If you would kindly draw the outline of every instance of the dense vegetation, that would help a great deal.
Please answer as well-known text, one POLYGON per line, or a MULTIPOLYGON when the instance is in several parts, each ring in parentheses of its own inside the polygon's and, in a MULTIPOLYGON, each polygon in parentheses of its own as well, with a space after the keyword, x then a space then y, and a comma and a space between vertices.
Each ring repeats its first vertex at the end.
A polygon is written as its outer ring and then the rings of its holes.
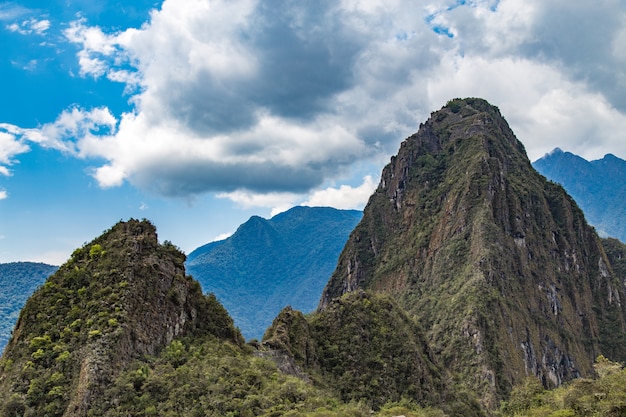
POLYGON ((533 163, 535 168, 549 179, 562 185, 583 209, 588 220, 598 231, 602 235, 612 236, 626 243, 626 161, 611 154, 605 155, 602 159, 589 161, 569 152, 564 152, 558 148, 533 163))
POLYGON ((46 278, 56 271, 57 267, 48 264, 27 262, 16 262, 10 263, 0 264, 0 301, 0 352, 3 350, 10 337, 13 328, 17 320, 19 313, 27 299, 35 290, 39 286, 43 284, 46 278))
POLYGON ((348 294, 336 300, 324 311, 313 316, 310 322, 311 334, 316 343, 316 353, 322 374, 328 378, 333 386, 339 387, 341 398, 346 401, 355 400, 367 401, 372 407, 377 408, 390 401, 398 401, 405 397, 424 403, 435 404, 440 402, 443 392, 442 371, 436 363, 424 336, 415 323, 389 298, 377 296, 360 291, 348 294))
POLYGON ((33 294, 21 312, 15 334, 0 362, 0 415, 7 416, 283 416, 372 416, 372 408, 384 417, 401 411, 413 416, 442 416, 442 411, 418 405, 438 402, 428 397, 438 398, 441 384, 436 366, 428 362, 428 349, 409 319, 390 300, 375 296, 349 296, 337 302, 337 309, 317 316, 307 333, 320 352, 319 357, 305 350, 317 363, 310 366, 304 361, 310 374, 288 375, 271 359, 280 357, 277 351, 257 344, 246 347, 229 316, 213 295, 202 296, 198 283, 184 273, 183 264, 185 257, 172 243, 158 244, 154 227, 147 221, 130 220, 119 224, 73 253, 72 257, 33 294), (360 349, 354 344, 356 336, 367 349, 360 349), (336 351, 337 346, 348 349, 345 354, 336 351))
POLYGON ((199 284, 184 274, 184 255, 172 243, 158 244, 155 227, 146 221, 133 220, 118 224, 98 238, 75 251, 70 260, 46 281, 29 299, 21 312, 14 334, 3 355, 0 377, 0 400, 12 410, 22 410, 26 416, 80 415, 100 403, 104 386, 134 358, 146 354, 154 354, 177 336, 200 334, 210 335, 241 345, 242 339, 227 313, 214 297, 202 295, 199 284))
POLYGON ((596 416, 609 417, 618 417, 626 415, 626 372, 621 364, 609 360, 600 355, 594 366, 598 379, 579 378, 554 390, 545 390, 540 381, 532 377, 527 378, 523 383, 513 389, 510 399, 502 404, 500 416, 505 417, 586 417, 596 416))
POLYGON ((626 244, 616 239, 612 238, 606 238, 602 240, 603 246, 609 259, 614 272, 626 283, 626 244))
POLYGON ((294 207, 286 212, 279 214, 268 220, 255 216, 239 227, 235 234, 223 241, 210 243, 191 252, 186 263, 187 271, 200 282, 205 292, 213 292, 228 310, 245 337, 260 339, 267 328, 282 308, 288 305, 305 313, 314 310, 319 300, 319 295, 336 265, 338 257, 350 233, 361 218, 362 212, 351 210, 341 210, 325 207, 294 207))

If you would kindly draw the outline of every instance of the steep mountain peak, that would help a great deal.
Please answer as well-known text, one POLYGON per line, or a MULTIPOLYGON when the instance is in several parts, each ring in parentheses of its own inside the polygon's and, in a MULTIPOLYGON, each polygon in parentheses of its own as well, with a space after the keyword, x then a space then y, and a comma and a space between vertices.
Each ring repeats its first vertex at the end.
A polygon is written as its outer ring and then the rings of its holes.
POLYGON ((557 147, 552 150, 552 151, 545 155, 547 156, 556 155, 564 153, 562 149, 559 147, 557 147))
POLYGON ((548 182, 532 168, 523 148, 496 107, 481 99, 453 99, 421 125, 417 133, 403 141, 397 154, 383 170, 380 183, 364 210, 363 219, 353 232, 322 295, 319 310, 325 310, 332 300, 356 289, 367 289, 388 294, 420 322, 442 365, 470 384, 480 395, 484 405, 493 406, 527 375, 536 375, 547 385, 556 385, 580 375, 591 375, 593 361, 600 352, 619 361, 626 356, 623 348, 618 347, 624 338, 624 286, 612 273, 610 264, 593 229, 587 225, 582 212, 560 186, 548 182))
POLYGON ((30 297, 21 313, 13 335, 3 355, 0 376, 0 400, 11 401, 13 409, 21 409, 32 415, 86 416, 92 404, 98 401, 106 385, 136 357, 156 353, 175 338, 187 335, 211 335, 241 344, 241 338, 227 313, 214 297, 203 297, 199 284, 184 274, 185 255, 169 242, 159 244, 155 227, 147 221, 130 220, 119 223, 99 237, 74 252, 71 258, 30 297))

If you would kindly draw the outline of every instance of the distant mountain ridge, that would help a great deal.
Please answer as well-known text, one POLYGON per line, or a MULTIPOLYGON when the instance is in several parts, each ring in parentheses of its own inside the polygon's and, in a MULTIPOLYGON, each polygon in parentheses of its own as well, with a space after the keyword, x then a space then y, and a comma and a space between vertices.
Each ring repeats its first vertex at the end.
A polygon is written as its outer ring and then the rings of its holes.
POLYGON ((38 287, 43 284, 47 277, 56 271, 59 267, 43 263, 25 262, 14 262, 8 263, 0 264, 0 310, 0 352, 3 350, 9 339, 13 328, 17 320, 19 313, 27 299, 35 290, 38 287))
POLYGON ((200 282, 205 292, 213 292, 227 309, 246 338, 260 338, 282 308, 289 305, 298 310, 309 312, 316 308, 322 290, 336 265, 338 257, 350 233, 361 218, 362 212, 354 210, 342 210, 326 207, 310 207, 298 206, 268 219, 254 216, 240 226, 232 236, 224 240, 207 244, 191 252, 186 262, 187 271, 200 282))
POLYGON ((562 185, 583 210, 589 223, 593 225, 600 235, 614 237, 626 243, 626 161, 612 154, 605 155, 602 159, 589 161, 570 152, 565 152, 558 148, 534 162, 532 166, 549 179, 562 185))

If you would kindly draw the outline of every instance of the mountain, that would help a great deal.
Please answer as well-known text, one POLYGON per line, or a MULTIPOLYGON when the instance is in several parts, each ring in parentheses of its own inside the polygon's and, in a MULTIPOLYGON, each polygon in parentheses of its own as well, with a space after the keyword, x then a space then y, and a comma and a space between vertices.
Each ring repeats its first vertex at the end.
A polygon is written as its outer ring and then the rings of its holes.
POLYGON ((622 279, 615 272, 600 240, 574 201, 561 186, 549 182, 534 170, 523 148, 496 107, 480 99, 454 99, 422 125, 418 132, 403 142, 398 153, 383 170, 379 186, 368 202, 362 220, 352 233, 341 255, 336 269, 323 292, 318 311, 325 312, 341 295, 362 289, 390 296, 424 329, 426 338, 438 362, 474 392, 486 408, 493 409, 527 376, 535 376, 548 386, 557 386, 574 378, 593 375, 593 362, 600 353, 618 362, 626 359, 625 291, 622 279))
POLYGON ((73 253, 71 259, 63 265, 29 298, 21 312, 12 337, 3 353, 0 377, 0 402, 19 414, 43 416, 87 416, 87 411, 102 406, 103 395, 110 382, 136 358, 157 353, 178 336, 208 334, 241 344, 241 338, 227 313, 214 297, 203 297, 199 284, 184 274, 185 255, 170 243, 159 244, 154 226, 146 221, 131 220, 119 223, 101 236, 73 253))
POLYGON ((324 286, 335 267, 340 253, 350 233, 362 217, 362 212, 353 210, 341 210, 325 207, 307 207, 299 206, 277 215, 268 220, 254 215, 231 236, 223 241, 209 243, 191 252, 186 263, 187 271, 200 282, 205 292, 213 292, 230 313, 245 337, 260 339, 263 333, 283 307, 289 305, 298 310, 309 312, 315 310, 324 286))
MULTIPOLYGON (((227 312, 214 295, 202 295, 200 284, 184 271, 185 255, 170 242, 159 243, 155 228, 148 220, 121 222, 81 248, 28 299, 0 361, 0 416, 100 417, 145 416, 223 416, 384 417, 404 415, 408 417, 563 415, 624 415, 626 372, 618 362, 625 358, 626 245, 615 239, 600 239, 563 188, 537 173, 498 109, 481 99, 454 99, 434 114, 405 142, 383 171, 380 183, 345 245, 316 310, 306 315, 287 306, 277 315, 261 340, 246 344, 227 312), (543 387, 563 386, 547 394, 543 387)), ((274 242, 276 231, 255 217, 257 242, 274 242)))
POLYGON ((626 243, 626 161, 611 154, 605 155, 602 159, 589 161, 569 152, 557 148, 532 164, 543 175, 549 179, 562 185, 583 210, 588 220, 598 231, 599 235, 612 236, 626 243))
MULTIPOLYGON (((431 361, 429 348, 419 334, 414 332, 413 323, 391 300, 372 295, 361 295, 340 302, 311 324, 310 342, 325 340, 327 327, 338 328, 361 323, 368 327, 350 335, 341 330, 316 352, 303 350, 320 369, 335 371, 323 374, 312 367, 306 375, 295 360, 280 350, 258 345, 245 345, 227 312, 212 295, 203 296, 199 283, 186 274, 184 268, 185 255, 169 242, 159 244, 154 226, 147 221, 130 220, 115 225, 101 236, 82 247, 28 299, 21 313, 13 335, 0 360, 0 416, 94 417, 151 416, 249 416, 370 417, 374 415, 364 396, 381 391, 373 400, 380 417, 403 414, 410 416, 444 416, 439 409, 425 410, 414 401, 386 404, 385 399, 403 389, 426 403, 436 402, 442 385, 439 368, 431 361), (349 337, 358 336, 363 345, 353 343, 349 350, 342 351, 349 337), (351 378, 335 373, 343 367, 351 378), (403 383, 402 387, 381 385, 389 382, 403 383), (385 363, 389 359, 395 366, 386 370, 385 363), (342 353, 334 349, 334 343, 341 343, 342 353), (361 391, 362 383, 368 383, 369 391, 361 391), (343 402, 341 395, 356 400, 343 402), (373 380, 374 372, 385 378, 373 380)), ((294 311, 292 323, 308 323, 301 313, 294 311)), ((284 313, 276 322, 286 319, 284 313)))
POLYGON ((10 338, 12 330, 18 317, 20 311, 29 295, 33 293, 37 287, 43 284, 46 278, 56 271, 58 267, 42 263, 22 262, 7 263, 0 264, 0 286, 2 290, 0 293, 0 351, 2 351, 10 338))

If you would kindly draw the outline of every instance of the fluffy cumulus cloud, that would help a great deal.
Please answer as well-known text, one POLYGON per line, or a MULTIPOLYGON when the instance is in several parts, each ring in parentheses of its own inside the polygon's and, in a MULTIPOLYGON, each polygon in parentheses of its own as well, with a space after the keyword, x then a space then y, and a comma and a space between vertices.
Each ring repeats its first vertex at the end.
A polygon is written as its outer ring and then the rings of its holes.
POLYGON ((11 164, 13 156, 30 150, 27 143, 35 143, 45 148, 54 149, 77 156, 84 156, 86 144, 91 143, 95 137, 102 139, 116 130, 117 121, 107 108, 97 108, 90 110, 86 110, 75 107, 61 113, 55 121, 43 125, 37 128, 23 128, 10 124, 0 123, 0 163, 11 164))
MULTIPOLYGON (((14 157, 30 150, 29 146, 27 144, 20 140, 13 126, 4 124, 0 124, 0 176, 10 176, 11 172, 9 168, 15 161, 14 157)), ((6 198, 6 192, 3 197, 6 198)))
POLYGON ((35 130, 16 132, 22 140, 0 142, 0 162, 7 166, 28 140, 70 152, 80 157, 106 161, 91 171, 102 187, 118 186, 125 181, 162 195, 186 197, 212 191, 243 205, 278 206, 308 199, 307 203, 350 207, 374 188, 371 176, 362 183, 321 189, 335 178, 346 178, 357 162, 378 160, 396 152, 400 140, 414 132, 427 115, 453 97, 480 96, 499 106, 533 159, 558 146, 594 159, 609 151, 626 158, 626 11, 622 0, 567 2, 563 0, 382 1, 324 0, 318 2, 235 0, 165 0, 141 28, 108 33, 79 19, 64 32, 67 39, 78 46, 81 75, 124 83, 134 107, 128 114, 112 115, 107 109, 69 109, 58 120, 35 130))

